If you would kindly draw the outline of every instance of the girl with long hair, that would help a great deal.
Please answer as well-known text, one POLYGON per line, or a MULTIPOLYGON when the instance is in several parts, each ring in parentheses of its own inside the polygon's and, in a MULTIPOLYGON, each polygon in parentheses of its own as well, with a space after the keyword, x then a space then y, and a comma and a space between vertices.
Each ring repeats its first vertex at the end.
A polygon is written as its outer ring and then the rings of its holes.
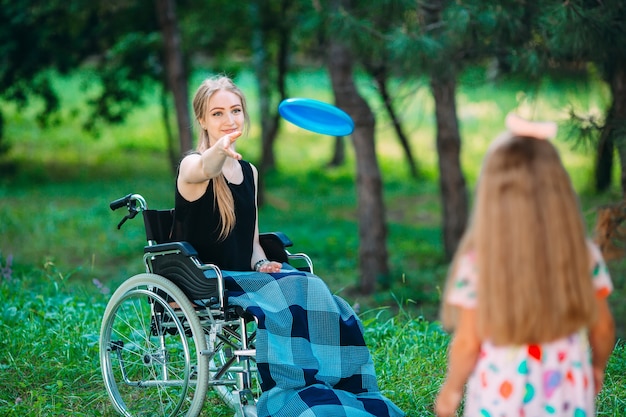
POLYGON ((487 152, 478 182, 472 218, 451 265, 442 301, 442 320, 444 327, 454 332, 448 355, 449 361, 447 376, 436 400, 435 408, 438 417, 454 416, 461 402, 466 384, 464 416, 506 417, 555 416, 590 417, 595 415, 594 399, 602 386, 605 367, 614 345, 614 322, 606 299, 613 288, 607 268, 597 247, 587 238, 577 196, 556 149, 548 139, 556 134, 556 124, 531 122, 510 114, 507 118, 508 130, 494 141, 487 152))

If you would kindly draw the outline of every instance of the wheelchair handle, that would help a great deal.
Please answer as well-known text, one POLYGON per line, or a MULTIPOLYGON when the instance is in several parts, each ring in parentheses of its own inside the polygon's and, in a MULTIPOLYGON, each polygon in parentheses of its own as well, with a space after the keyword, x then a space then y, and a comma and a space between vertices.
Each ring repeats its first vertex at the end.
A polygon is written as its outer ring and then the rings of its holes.
POLYGON ((147 209, 147 204, 145 200, 141 195, 137 194, 130 193, 123 197, 115 200, 110 203, 109 206, 113 211, 125 206, 128 208, 129 213, 126 215, 124 217, 118 225, 117 228, 120 229, 123 224, 129 219, 133 219, 138 213, 147 209))
POLYGON ((129 200, 132 195, 132 193, 120 198, 113 201, 109 204, 110 207, 113 211, 118 209, 124 206, 126 206, 129 200))
POLYGON ((125 206, 134 211, 143 211, 147 209, 147 205, 146 201, 142 196, 138 194, 130 193, 125 196, 110 202, 109 206, 113 211, 125 206))

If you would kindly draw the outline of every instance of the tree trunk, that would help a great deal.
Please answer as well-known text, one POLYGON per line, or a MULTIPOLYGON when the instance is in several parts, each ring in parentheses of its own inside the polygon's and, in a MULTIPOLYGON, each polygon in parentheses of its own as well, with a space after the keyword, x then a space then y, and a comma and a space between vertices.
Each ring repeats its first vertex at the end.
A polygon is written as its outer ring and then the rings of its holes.
POLYGON ((251 2, 249 6, 252 28, 252 41, 253 61, 258 87, 260 117, 262 142, 262 155, 263 165, 272 166, 275 164, 274 156, 272 151, 270 137, 274 135, 276 130, 275 120, 271 116, 271 88, 269 59, 265 40, 266 36, 263 25, 260 8, 261 6, 255 2, 251 2))
POLYGON ((252 2, 248 5, 252 30, 252 41, 251 39, 253 58, 253 63, 258 90, 259 113, 261 129, 261 163, 259 166, 259 175, 257 195, 257 205, 262 206, 265 201, 265 172, 269 166, 273 166, 275 162, 269 135, 276 129, 274 121, 270 116, 270 103, 271 99, 267 52, 264 39, 265 35, 262 27, 260 5, 255 2, 252 2))
MULTIPOLYGON (((468 211, 468 199, 466 185, 460 163, 460 157, 461 141, 458 124, 456 106, 456 74, 455 63, 442 58, 433 62, 430 72, 430 84, 434 99, 437 130, 436 136, 439 170, 439 179, 443 213, 443 240, 446 259, 452 259, 467 225, 468 211)), ((432 0, 428 2, 421 2, 418 6, 418 13, 422 14, 426 25, 433 28, 442 28, 442 10, 449 0, 432 0)))
POLYGON ((398 138, 404 151, 412 178, 418 178, 418 173, 415 161, 410 146, 409 141, 402 128, 402 126, 397 116, 393 105, 393 101, 387 87, 387 71, 382 68, 377 71, 370 71, 374 78, 378 86, 379 92, 388 113, 390 117, 398 138))
POLYGON ((439 179, 443 210, 443 238, 446 257, 450 259, 454 254, 466 227, 468 214, 468 199, 466 185, 460 164, 460 154, 461 142, 457 120, 455 98, 456 84, 453 78, 440 77, 433 74, 431 78, 431 88, 434 95, 437 130, 437 135, 436 139, 439 165, 439 179))
POLYGON ((352 61, 350 50, 333 37, 330 42, 328 50, 328 65, 336 104, 350 115, 355 120, 355 129, 352 135, 355 150, 357 169, 357 192, 359 227, 359 244, 360 292, 365 295, 372 294, 375 289, 377 280, 387 281, 389 273, 386 243, 387 232, 382 191, 382 181, 375 150, 374 136, 375 118, 367 103, 358 93, 353 77, 352 61))
POLYGON ((345 144, 343 135, 335 137, 333 155, 331 159, 328 164, 329 167, 337 167, 342 165, 345 161, 345 144))
POLYGON ((261 160, 259 166, 259 176, 258 205, 264 205, 264 175, 275 167, 274 143, 278 131, 280 116, 276 109, 273 113, 271 108, 278 109, 272 99, 275 86, 278 91, 278 103, 286 98, 286 77, 288 66, 288 56, 291 27, 287 21, 287 14, 292 4, 292 0, 283 0, 281 8, 281 14, 278 18, 276 28, 279 41, 276 53, 276 71, 272 71, 267 43, 268 34, 264 28, 270 27, 263 22, 262 4, 252 3, 248 6, 253 29, 252 41, 253 51, 253 61, 258 85, 261 131, 261 160), (271 79, 271 74, 276 74, 275 83, 271 79))
POLYGON ((170 115, 168 101, 167 87, 164 84, 160 96, 161 110, 165 131, 168 157, 173 174, 177 173, 177 168, 180 158, 175 144, 175 140, 170 120, 170 115))
POLYGON ((623 198, 626 198, 626 65, 616 65, 611 72, 609 81, 612 97, 612 102, 605 127, 606 134, 611 142, 615 144, 618 152, 621 168, 620 182, 623 198))
POLYGON ((159 22, 164 43, 165 64, 168 88, 173 94, 176 111, 178 129, 181 154, 191 149, 193 145, 189 108, 188 82, 183 61, 183 53, 181 47, 181 38, 177 23, 175 0, 155 0, 159 22))
MULTIPOLYGON (((595 171, 595 185, 596 191, 601 192, 605 191, 610 187, 613 167, 613 156, 615 147, 613 142, 610 127, 609 129, 607 124, 601 133, 597 149, 595 171)), ((613 111, 611 107, 607 115, 607 121, 612 119, 611 115, 613 111)))

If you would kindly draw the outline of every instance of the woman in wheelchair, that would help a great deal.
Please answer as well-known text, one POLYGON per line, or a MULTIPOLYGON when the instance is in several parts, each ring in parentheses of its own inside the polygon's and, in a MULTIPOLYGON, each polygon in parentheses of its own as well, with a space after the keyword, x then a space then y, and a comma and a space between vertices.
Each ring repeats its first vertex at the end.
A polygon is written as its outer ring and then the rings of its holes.
POLYGON ((228 77, 219 76, 202 81, 193 99, 194 114, 200 126, 200 137, 196 152, 189 153, 181 161, 176 182, 175 205, 175 225, 177 238, 192 244, 203 262, 217 264, 224 272, 224 279, 229 292, 229 302, 238 305, 255 317, 258 322, 256 341, 256 359, 263 392, 257 404, 258 416, 400 416, 405 414, 379 391, 371 356, 363 338, 362 324, 350 306, 342 299, 332 294, 324 282, 312 273, 298 270, 285 263, 269 261, 259 242, 257 199, 258 172, 253 165, 245 161, 235 148, 236 142, 247 129, 249 120, 244 94, 228 77))

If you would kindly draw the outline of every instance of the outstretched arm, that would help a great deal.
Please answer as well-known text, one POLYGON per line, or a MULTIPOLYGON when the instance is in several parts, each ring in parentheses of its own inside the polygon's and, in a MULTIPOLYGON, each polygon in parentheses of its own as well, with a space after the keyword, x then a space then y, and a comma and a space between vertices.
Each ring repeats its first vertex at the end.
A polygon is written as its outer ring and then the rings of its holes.
POLYGON ((448 369, 446 378, 443 385, 440 390, 435 403, 435 412, 438 417, 450 417, 455 415, 463 396, 463 390, 466 383, 476 364, 480 352, 481 342, 478 336, 476 321, 476 313, 475 309, 471 309, 461 308, 459 314, 459 320, 449 348, 448 357, 448 369))
POLYGON ((234 150, 233 144, 242 133, 238 131, 223 136, 212 146, 205 150, 200 154, 195 153, 187 156, 181 161, 177 181, 177 186, 183 197, 190 201, 195 200, 201 196, 206 189, 206 184, 210 179, 220 175, 225 162, 227 158, 242 159, 241 155, 234 150))
POLYGON ((192 154, 193 158, 185 158, 180 169, 180 175, 185 182, 192 183, 204 182, 220 174, 225 161, 229 157, 239 160, 243 157, 233 149, 233 145, 242 133, 239 130, 225 135, 214 144, 205 150, 200 154, 192 154))

